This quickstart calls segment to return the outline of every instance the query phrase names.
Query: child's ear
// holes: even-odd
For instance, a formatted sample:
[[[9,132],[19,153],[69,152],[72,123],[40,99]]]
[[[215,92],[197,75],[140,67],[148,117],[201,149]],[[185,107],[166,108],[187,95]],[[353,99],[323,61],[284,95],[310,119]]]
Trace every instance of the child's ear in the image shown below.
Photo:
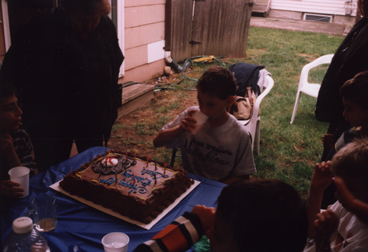
[[[235,100],[235,96],[229,96],[227,99],[227,107],[229,107],[233,104]]]

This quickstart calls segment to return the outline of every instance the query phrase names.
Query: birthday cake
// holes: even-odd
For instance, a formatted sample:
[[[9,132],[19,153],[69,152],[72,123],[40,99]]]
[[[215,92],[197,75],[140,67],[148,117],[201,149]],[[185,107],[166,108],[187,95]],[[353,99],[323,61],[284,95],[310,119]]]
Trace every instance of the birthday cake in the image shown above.
[[[70,194],[78,196],[103,206],[132,219],[145,223],[150,223],[161,212],[192,185],[193,181],[186,176],[187,172],[183,170],[174,170],[167,167],[165,163],[155,161],[147,157],[137,157],[133,154],[112,150],[108,150],[104,154],[97,156],[90,162],[83,165],[78,169],[66,175],[60,183],[61,188]]]

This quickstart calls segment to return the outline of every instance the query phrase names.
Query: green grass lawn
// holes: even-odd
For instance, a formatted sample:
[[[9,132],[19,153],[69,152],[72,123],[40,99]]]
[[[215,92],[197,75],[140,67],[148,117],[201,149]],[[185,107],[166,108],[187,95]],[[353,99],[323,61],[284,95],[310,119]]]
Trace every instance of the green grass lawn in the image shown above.
[[[281,179],[294,186],[303,196],[307,195],[315,163],[319,162],[322,151],[321,137],[327,130],[328,124],[317,121],[314,116],[316,99],[312,97],[302,94],[294,123],[290,125],[291,117],[295,101],[299,78],[303,66],[322,55],[334,53],[342,41],[342,37],[329,36],[324,34],[305,32],[298,32],[251,27],[249,32],[246,58],[230,60],[225,64],[243,62],[254,64],[265,65],[266,69],[271,73],[275,83],[274,87],[262,102],[261,107],[261,146],[260,155],[255,157],[256,166],[258,171],[255,175],[256,177]],[[309,81],[317,83],[321,82],[328,66],[328,64],[311,70]],[[196,83],[192,81],[185,81],[182,86],[191,87]]]
[[[322,55],[334,53],[342,41],[343,37],[332,37],[327,35],[307,32],[296,32],[252,27],[249,32],[246,63],[265,65],[267,70],[271,73],[275,83],[274,87],[262,102],[261,107],[261,150],[260,155],[255,157],[257,172],[256,176],[264,178],[276,178],[288,182],[304,195],[308,192],[310,180],[313,172],[314,164],[319,161],[322,153],[322,146],[321,137],[327,130],[328,124],[317,121],[314,116],[316,99],[306,95],[302,95],[294,123],[290,125],[291,117],[295,101],[301,69],[305,64]],[[312,69],[309,81],[319,83],[321,82],[328,66]]]

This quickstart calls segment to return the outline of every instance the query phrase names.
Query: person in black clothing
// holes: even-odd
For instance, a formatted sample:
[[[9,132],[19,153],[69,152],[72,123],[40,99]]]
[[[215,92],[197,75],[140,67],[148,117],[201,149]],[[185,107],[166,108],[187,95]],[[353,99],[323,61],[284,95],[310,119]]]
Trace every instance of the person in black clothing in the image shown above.
[[[106,143],[111,133],[111,128],[117,117],[117,108],[121,103],[117,96],[119,70],[124,57],[119,47],[115,26],[107,15],[110,11],[110,6],[107,0],[63,0],[60,8],[55,9],[53,13],[37,16],[18,33],[5,57],[1,71],[4,77],[16,86],[19,92],[19,100],[24,112],[23,122],[30,136],[34,146],[36,162],[41,171],[68,158],[74,139],[79,153],[93,146],[101,146]]]
[[[327,156],[331,148],[343,132],[351,126],[344,118],[343,114],[344,106],[341,98],[339,94],[340,87],[348,80],[354,77],[356,74],[368,69],[368,39],[368,0],[358,0],[358,6],[363,17],[359,20],[351,30],[337,50],[322,82],[317,101],[315,113],[317,120],[330,123],[327,134],[323,136],[324,148],[321,161],[326,161]]]

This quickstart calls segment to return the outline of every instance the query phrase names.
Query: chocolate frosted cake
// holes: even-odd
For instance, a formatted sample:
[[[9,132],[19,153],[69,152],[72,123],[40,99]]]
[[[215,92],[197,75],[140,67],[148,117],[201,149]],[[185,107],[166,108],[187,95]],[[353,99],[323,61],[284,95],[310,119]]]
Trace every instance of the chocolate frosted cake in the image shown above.
[[[147,157],[136,157],[132,154],[119,151],[108,150],[103,154],[96,157],[90,162],[83,165],[78,169],[66,175],[60,183],[61,188],[69,193],[83,198],[103,206],[130,218],[145,223],[149,223],[161,212],[193,184],[192,180],[188,178],[184,170],[176,171],[167,167],[163,162],[155,162]]]

